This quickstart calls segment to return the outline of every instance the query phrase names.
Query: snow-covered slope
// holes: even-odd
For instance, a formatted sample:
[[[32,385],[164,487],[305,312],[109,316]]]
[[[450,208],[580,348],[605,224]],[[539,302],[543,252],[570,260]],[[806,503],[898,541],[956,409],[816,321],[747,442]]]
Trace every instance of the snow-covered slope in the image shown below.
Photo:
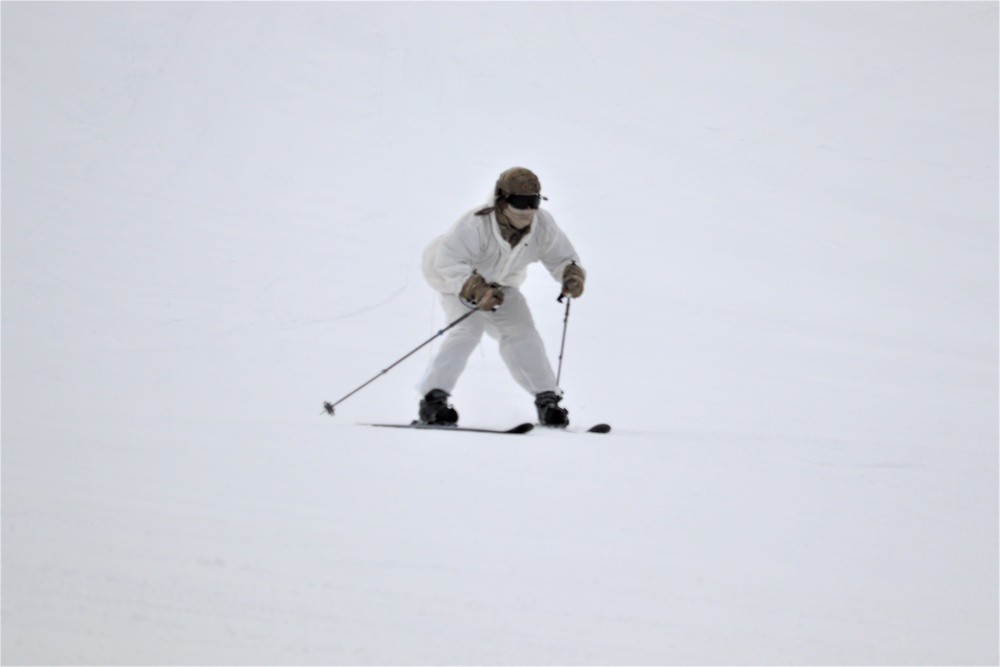
[[[998,659],[998,3],[5,3],[2,7],[2,661],[11,664],[720,664],[724,663],[997,664]],[[575,425],[612,421],[608,437],[543,431],[517,437],[376,430],[358,422],[411,420],[428,348],[341,405],[333,419],[319,412],[445,325],[418,269],[421,247],[484,196],[500,171],[517,163],[539,172],[552,211],[582,254],[591,279],[571,314],[562,383]],[[453,397],[467,424],[503,426],[532,418],[532,407],[486,341]],[[556,284],[537,270],[525,289],[554,359],[563,328]]]

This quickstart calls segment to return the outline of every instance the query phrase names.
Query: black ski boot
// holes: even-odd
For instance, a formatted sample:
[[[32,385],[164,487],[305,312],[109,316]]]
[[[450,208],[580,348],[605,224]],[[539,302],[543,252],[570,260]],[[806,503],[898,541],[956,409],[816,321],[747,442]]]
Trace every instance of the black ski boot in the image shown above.
[[[554,392],[549,391],[538,394],[535,399],[535,404],[538,412],[539,424],[546,426],[564,428],[569,425],[568,410],[557,405],[561,400],[561,396]]]
[[[449,394],[441,389],[433,389],[421,400],[419,410],[420,422],[425,424],[440,425],[455,425],[458,420],[458,413],[447,401]]]

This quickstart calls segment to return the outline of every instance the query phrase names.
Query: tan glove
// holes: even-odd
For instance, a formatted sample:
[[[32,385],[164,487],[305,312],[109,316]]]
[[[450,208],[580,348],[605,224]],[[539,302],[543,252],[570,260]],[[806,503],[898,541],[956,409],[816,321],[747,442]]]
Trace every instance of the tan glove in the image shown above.
[[[565,267],[563,274],[562,294],[575,298],[581,296],[584,290],[584,284],[586,277],[585,271],[573,262]]]
[[[502,304],[504,299],[503,291],[499,285],[487,283],[482,276],[474,272],[464,284],[459,294],[463,300],[475,306],[480,310],[492,311]]]

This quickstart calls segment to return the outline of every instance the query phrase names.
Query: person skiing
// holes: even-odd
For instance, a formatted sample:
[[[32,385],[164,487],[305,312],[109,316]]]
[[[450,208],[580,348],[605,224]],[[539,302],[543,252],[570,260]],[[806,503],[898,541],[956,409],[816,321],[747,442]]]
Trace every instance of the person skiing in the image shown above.
[[[448,400],[469,358],[485,332],[498,341],[500,354],[516,382],[535,398],[539,424],[565,428],[569,423],[568,410],[558,405],[563,398],[526,300],[518,288],[525,281],[528,265],[540,261],[562,288],[562,294],[577,299],[583,292],[586,274],[570,241],[549,213],[541,208],[541,185],[537,176],[525,167],[513,167],[500,174],[487,206],[466,212],[446,233],[434,239],[423,252],[422,270],[429,285],[439,293],[447,321],[454,321],[473,308],[479,311],[450,330],[417,388],[421,395],[419,421],[426,424],[453,425],[458,422],[458,413]]]

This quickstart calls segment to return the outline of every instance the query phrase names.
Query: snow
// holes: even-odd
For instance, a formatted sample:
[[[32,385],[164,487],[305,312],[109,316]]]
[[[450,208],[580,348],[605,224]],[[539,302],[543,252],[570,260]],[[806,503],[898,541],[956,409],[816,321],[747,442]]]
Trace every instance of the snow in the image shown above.
[[[998,3],[2,3],[2,21],[2,662],[9,664],[998,664]],[[357,425],[414,418],[415,386],[435,345],[430,345],[325,416],[320,405],[350,392],[447,324],[419,272],[420,249],[487,193],[500,170],[525,165],[539,173],[552,211],[583,257],[590,281],[570,316],[562,384],[575,427],[608,420],[615,430],[605,436],[538,431],[522,436],[397,431]],[[533,418],[532,402],[508,376],[491,340],[483,342],[453,397],[466,425],[507,426]],[[564,322],[555,284],[539,269],[524,288],[554,361]]]

